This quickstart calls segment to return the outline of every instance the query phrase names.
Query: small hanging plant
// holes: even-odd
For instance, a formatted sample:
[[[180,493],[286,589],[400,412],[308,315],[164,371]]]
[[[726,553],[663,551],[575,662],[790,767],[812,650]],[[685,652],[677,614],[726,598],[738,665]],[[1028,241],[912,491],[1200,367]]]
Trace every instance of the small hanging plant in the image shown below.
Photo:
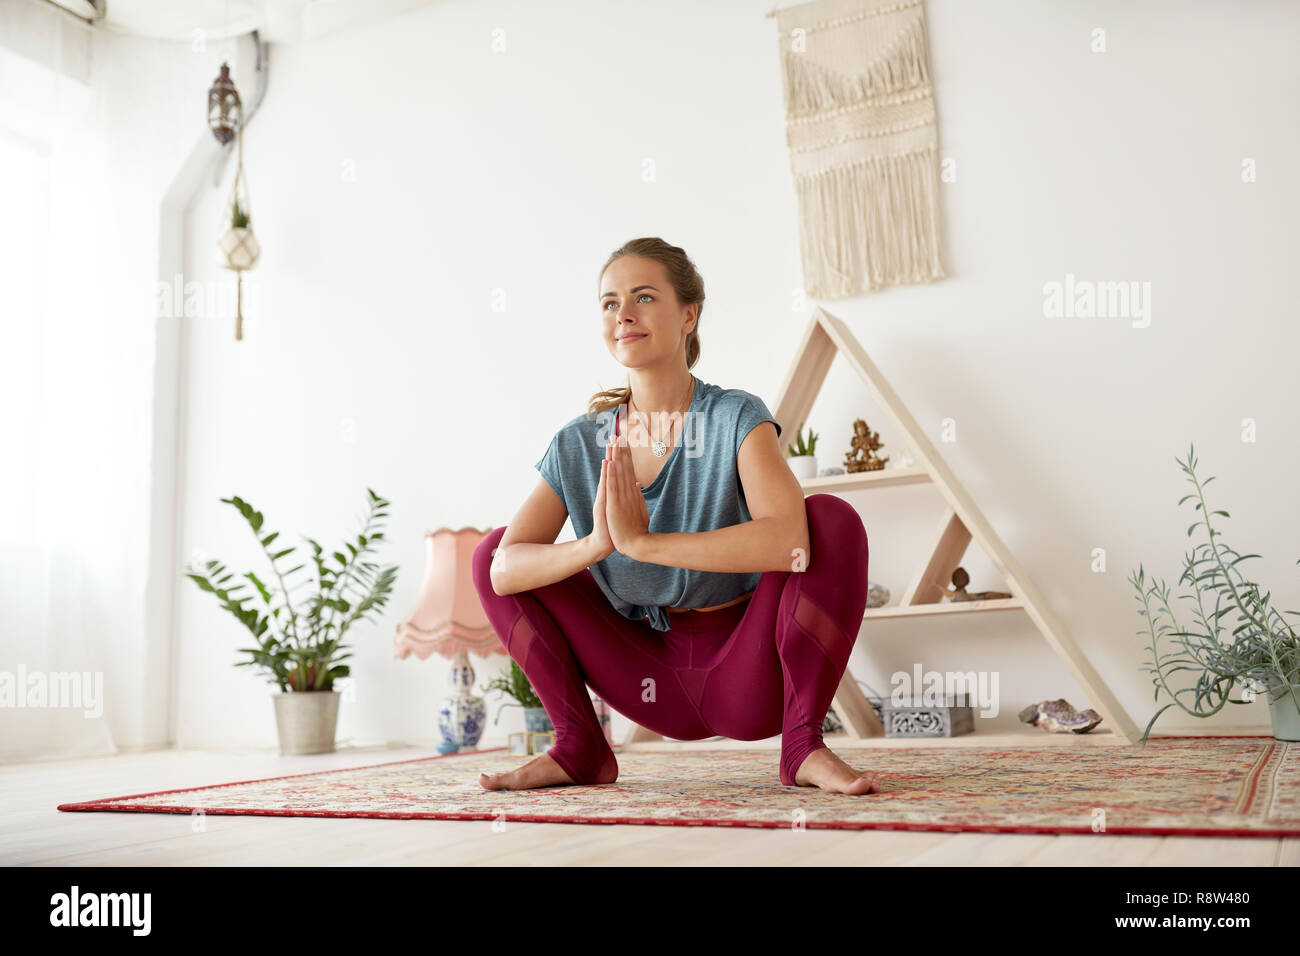
[[[236,196],[233,203],[231,222],[231,229],[245,229],[249,227],[250,219],[248,212],[241,207],[238,197]]]
[[[251,228],[251,203],[242,158],[242,126],[237,132],[238,160],[226,217],[229,225],[217,239],[217,265],[237,272],[237,295],[236,340],[242,340],[242,272],[255,266],[260,255],[260,246]]]

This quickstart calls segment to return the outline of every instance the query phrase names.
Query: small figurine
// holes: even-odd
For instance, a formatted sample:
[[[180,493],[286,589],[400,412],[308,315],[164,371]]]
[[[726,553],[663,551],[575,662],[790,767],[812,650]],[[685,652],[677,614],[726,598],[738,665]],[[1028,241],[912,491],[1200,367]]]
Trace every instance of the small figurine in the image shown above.
[[[844,463],[847,473],[854,473],[882,470],[889,457],[878,458],[873,453],[883,447],[877,432],[872,432],[864,419],[856,419],[854,423],[854,436],[851,442],[851,450],[846,454]]]
[[[1051,701],[1045,700],[1025,708],[1019,715],[1019,721],[1038,726],[1046,732],[1062,733],[1066,732],[1087,733],[1100,723],[1103,718],[1093,709],[1077,711],[1063,698]]]
[[[953,571],[952,580],[955,589],[944,589],[944,593],[954,602],[963,601],[974,601],[995,599],[1012,598],[1012,594],[1008,592],[992,591],[987,591],[968,593],[965,588],[969,582],[969,574],[960,566]]]

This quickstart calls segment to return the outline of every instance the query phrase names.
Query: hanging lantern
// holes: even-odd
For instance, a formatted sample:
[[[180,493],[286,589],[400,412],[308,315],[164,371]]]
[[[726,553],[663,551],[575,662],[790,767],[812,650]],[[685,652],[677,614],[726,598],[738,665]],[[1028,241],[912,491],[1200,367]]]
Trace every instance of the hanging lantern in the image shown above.
[[[218,142],[224,146],[234,138],[242,124],[242,104],[238,93],[230,77],[228,64],[223,63],[220,68],[220,73],[208,91],[208,124]]]
[[[236,129],[237,143],[237,167],[230,197],[225,209],[223,228],[217,243],[217,265],[236,272],[237,278],[237,305],[236,340],[242,340],[242,272],[256,266],[260,253],[260,246],[252,230],[251,219],[251,203],[242,158],[242,126]]]

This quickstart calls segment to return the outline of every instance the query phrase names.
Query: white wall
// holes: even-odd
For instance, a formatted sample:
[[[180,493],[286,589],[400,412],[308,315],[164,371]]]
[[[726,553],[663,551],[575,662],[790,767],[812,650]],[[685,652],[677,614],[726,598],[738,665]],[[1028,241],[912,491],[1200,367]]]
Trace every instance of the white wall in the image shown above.
[[[440,3],[345,36],[274,50],[268,98],[246,134],[245,151],[263,260],[252,274],[254,308],[241,343],[227,314],[184,325],[179,554],[219,556],[235,570],[264,570],[249,530],[221,497],[245,496],[291,544],[300,532],[334,545],[355,531],[368,485],[393,502],[384,560],[402,568],[382,626],[353,633],[358,698],[341,711],[340,742],[434,741],[447,663],[392,660],[392,629],[411,609],[423,570],[422,534],[439,526],[504,525],[538,478],[531,465],[592,392],[626,380],[599,340],[595,273],[613,248],[632,236],[659,235],[688,249],[706,279],[701,378],[775,399],[809,315],[791,308],[801,277],[774,34],[766,0],[695,3],[498,2]],[[1290,47],[1300,28],[1300,9],[1284,5],[929,2],[927,9],[943,157],[955,161],[956,180],[943,186],[947,279],[825,304],[845,319],[1140,727],[1154,711],[1129,572],[1137,566],[1177,579],[1191,510],[1174,506],[1187,489],[1174,460],[1195,442],[1230,545],[1265,557],[1248,565],[1283,607],[1296,606],[1294,476],[1300,464],[1290,379],[1298,345],[1288,265],[1296,258],[1297,71]],[[852,670],[881,692],[896,669],[999,671],[1005,726],[1025,702],[1053,696],[1090,704],[1025,616],[1005,614],[975,620],[874,622],[860,635]],[[178,742],[187,746],[275,746],[269,684],[234,663],[246,641],[214,599],[180,580]],[[933,489],[909,488],[857,495],[872,544],[871,576],[900,592],[907,586],[943,508]],[[1152,320],[1044,318],[1043,284],[1065,278],[1151,282]],[[861,415],[892,445],[896,434],[838,362],[809,422],[835,457]],[[220,279],[211,252],[228,183],[196,198],[187,227],[187,278]],[[1268,727],[1264,703],[1222,714],[1216,723]],[[999,587],[986,560],[969,558],[975,588]],[[520,724],[513,708],[483,739],[491,747]],[[1169,711],[1158,729],[1207,725]],[[1257,159],[1258,182],[1240,182],[1242,157]],[[1090,52],[1093,27],[1106,29],[1107,53]],[[943,419],[956,420],[957,442],[939,444]],[[1245,417],[1258,422],[1258,442],[1240,440]],[[1106,549],[1106,573],[1092,572],[1093,548]],[[476,663],[480,685],[505,662]],[[653,159],[658,179],[643,181],[644,160]]]

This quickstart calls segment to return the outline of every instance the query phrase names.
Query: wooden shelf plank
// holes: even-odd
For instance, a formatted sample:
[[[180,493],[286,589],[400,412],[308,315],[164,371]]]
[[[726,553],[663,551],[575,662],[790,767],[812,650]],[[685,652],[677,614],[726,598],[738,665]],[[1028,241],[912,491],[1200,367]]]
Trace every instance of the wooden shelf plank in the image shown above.
[[[862,488],[928,483],[932,481],[930,473],[923,467],[906,467],[839,475],[833,475],[800,479],[800,486],[808,493],[835,493]]]
[[[926,565],[899,602],[903,606],[938,603],[948,596],[948,587],[952,577],[971,541],[970,533],[954,510],[949,506],[942,519]]]
[[[963,602],[948,601],[937,603],[913,605],[890,605],[866,609],[863,620],[879,618],[979,612],[986,611],[1025,609],[1023,602],[1016,598]]]

